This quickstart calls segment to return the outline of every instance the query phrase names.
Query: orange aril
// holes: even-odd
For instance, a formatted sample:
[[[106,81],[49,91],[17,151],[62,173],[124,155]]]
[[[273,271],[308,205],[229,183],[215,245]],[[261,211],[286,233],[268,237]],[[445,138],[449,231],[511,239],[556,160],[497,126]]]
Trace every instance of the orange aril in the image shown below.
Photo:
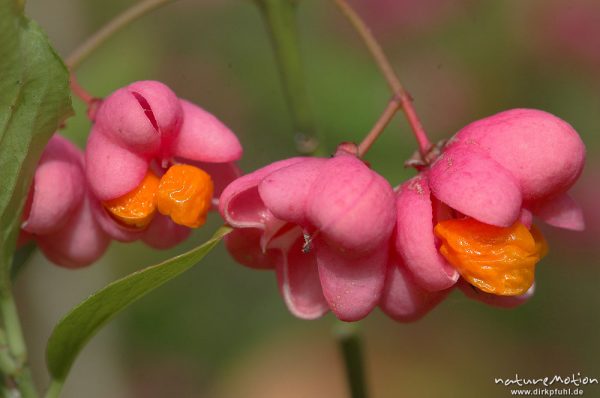
[[[482,291],[498,295],[511,296],[524,294],[534,282],[535,265],[547,252],[547,244],[541,233],[534,227],[530,230],[518,221],[511,226],[506,228],[489,225],[470,218],[446,220],[438,223],[434,230],[435,234],[442,242],[439,250],[449,263],[455,267],[464,279]]]
[[[118,198],[103,202],[104,207],[114,219],[127,226],[138,228],[143,228],[147,226],[153,218],[157,208],[157,200],[156,195],[159,184],[159,179],[152,171],[148,171],[140,184],[132,191]]]
[[[182,164],[178,164],[170,167],[162,177],[158,189],[157,202],[159,213],[170,216],[175,223],[189,227],[196,228],[204,224],[206,220],[206,216],[210,208],[214,189],[210,175],[198,168],[193,166]]]

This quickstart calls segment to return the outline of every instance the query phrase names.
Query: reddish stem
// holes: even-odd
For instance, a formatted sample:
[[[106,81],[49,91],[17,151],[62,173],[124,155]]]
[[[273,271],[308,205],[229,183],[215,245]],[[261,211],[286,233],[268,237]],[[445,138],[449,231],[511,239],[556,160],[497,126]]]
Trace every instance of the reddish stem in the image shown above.
[[[66,58],[65,63],[71,71],[75,70],[83,60],[84,60],[102,44],[120,30],[147,13],[174,0],[140,0],[110,21],[78,47]]]
[[[419,146],[419,150],[423,158],[428,152],[432,146],[425,132],[413,106],[411,97],[401,84],[388,59],[367,25],[351,6],[344,0],[333,0],[357,32],[361,37],[381,71],[393,92],[400,102],[401,106]]]
[[[70,84],[71,90],[73,94],[82,100],[87,106],[87,115],[89,120],[93,122],[95,121],[97,111],[99,106],[102,102],[102,98],[95,97],[88,93],[78,82],[74,73],[70,73]]]
[[[89,107],[93,105],[93,103],[97,101],[97,99],[87,92],[78,82],[76,77],[74,73],[70,73],[70,84],[71,90],[75,96],[79,98]]]
[[[402,102],[402,109],[407,119],[419,146],[419,150],[422,156],[425,157],[432,147],[432,145],[425,131],[412,103],[412,98],[405,91],[405,95],[401,98]]]
[[[389,123],[395,114],[400,108],[402,105],[402,99],[396,96],[394,96],[390,101],[384,111],[370,131],[358,146],[358,156],[363,157],[386,127]]]

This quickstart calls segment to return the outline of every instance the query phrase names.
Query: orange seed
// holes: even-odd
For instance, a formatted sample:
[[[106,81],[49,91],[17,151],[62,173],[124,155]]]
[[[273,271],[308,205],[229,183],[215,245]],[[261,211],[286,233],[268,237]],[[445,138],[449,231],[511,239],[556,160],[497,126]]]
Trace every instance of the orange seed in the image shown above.
[[[512,226],[505,228],[485,224],[471,218],[446,220],[438,223],[434,229],[435,235],[442,240],[440,252],[459,272],[463,278],[476,287],[485,292],[498,295],[511,296],[524,294],[534,282],[535,265],[547,252],[547,244],[541,233],[533,226],[530,232],[522,223],[517,221]]]
[[[181,164],[177,164],[170,167],[162,177],[158,189],[158,209],[161,214],[170,216],[173,221],[178,224],[194,228],[199,227],[205,223],[207,214],[210,208],[214,189],[213,183],[209,174],[198,168],[193,166]]]

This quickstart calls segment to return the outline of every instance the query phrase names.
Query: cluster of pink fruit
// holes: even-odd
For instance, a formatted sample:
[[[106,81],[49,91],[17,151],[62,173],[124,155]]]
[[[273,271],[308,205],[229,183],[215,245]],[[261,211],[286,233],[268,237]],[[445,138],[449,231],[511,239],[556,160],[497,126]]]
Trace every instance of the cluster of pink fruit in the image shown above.
[[[547,252],[546,242],[532,222],[534,216],[553,226],[580,231],[584,227],[581,209],[566,193],[582,172],[586,152],[581,139],[569,124],[546,112],[526,109],[509,110],[467,125],[448,141],[437,158],[421,168],[418,175],[395,188],[360,159],[350,145],[341,145],[332,158],[298,157],[280,161],[240,177],[234,162],[241,158],[242,148],[235,135],[211,114],[179,98],[162,83],[146,81],[124,87],[103,100],[96,112],[85,155],[58,134],[52,138],[39,164],[24,215],[21,242],[32,237],[50,260],[65,267],[79,267],[95,261],[105,250],[111,238],[126,242],[139,239],[156,248],[167,248],[184,240],[192,228],[203,225],[208,211],[214,207],[234,230],[226,237],[226,247],[237,261],[252,268],[275,270],[282,295],[289,310],[299,318],[314,319],[331,310],[340,320],[353,321],[363,318],[377,306],[400,322],[417,319],[438,303],[456,286],[469,296],[492,305],[510,307],[521,303],[533,294],[535,265]]]

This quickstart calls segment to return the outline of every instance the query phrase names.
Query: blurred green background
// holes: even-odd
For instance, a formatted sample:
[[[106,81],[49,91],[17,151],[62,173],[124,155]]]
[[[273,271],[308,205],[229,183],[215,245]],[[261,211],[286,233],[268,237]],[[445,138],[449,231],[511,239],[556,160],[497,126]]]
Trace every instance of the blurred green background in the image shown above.
[[[577,374],[600,378],[600,212],[597,208],[600,198],[600,2],[593,0],[478,1],[470,0],[355,0],[351,2],[366,17],[413,98],[425,128],[434,140],[447,138],[470,121],[513,107],[539,107],[572,123],[589,148],[585,173],[573,193],[584,206],[589,227],[585,233],[556,232],[544,227],[552,251],[538,266],[536,297],[516,310],[499,310],[469,300],[457,291],[424,319],[414,324],[397,324],[377,310],[361,323],[372,397],[507,397],[509,389],[494,384],[494,377],[536,377]],[[222,398],[253,397],[347,397],[341,362],[331,333],[334,316],[311,322],[293,319],[279,298],[274,273],[259,272],[236,265],[220,246],[197,267],[137,303],[97,337],[78,360],[65,388],[64,397],[199,397]],[[219,117],[238,134],[246,151],[240,165],[246,172],[295,153],[290,122],[267,33],[254,3],[248,0],[180,0],[135,22],[96,51],[78,70],[79,82],[96,96],[104,96],[133,80],[152,79],[164,81],[180,96],[195,102]],[[359,39],[329,1],[301,0],[298,8],[299,28],[311,106],[328,153],[341,141],[360,140],[383,110],[391,94]],[[79,272],[56,268],[36,254],[19,280],[17,290],[35,373],[42,384],[45,379],[44,344],[55,322],[75,304],[111,280],[181,252],[206,240],[221,222],[215,214],[210,224],[196,232],[187,242],[170,251],[156,251],[139,244],[113,244],[100,263]],[[77,45],[133,1],[28,0],[26,12],[43,26],[60,55],[67,56]],[[405,121],[399,115],[366,157],[394,186],[413,173],[402,165],[416,148]],[[77,115],[69,120],[64,134],[84,146],[89,128],[82,103],[74,99]],[[584,387],[585,396],[600,396],[600,386]]]

